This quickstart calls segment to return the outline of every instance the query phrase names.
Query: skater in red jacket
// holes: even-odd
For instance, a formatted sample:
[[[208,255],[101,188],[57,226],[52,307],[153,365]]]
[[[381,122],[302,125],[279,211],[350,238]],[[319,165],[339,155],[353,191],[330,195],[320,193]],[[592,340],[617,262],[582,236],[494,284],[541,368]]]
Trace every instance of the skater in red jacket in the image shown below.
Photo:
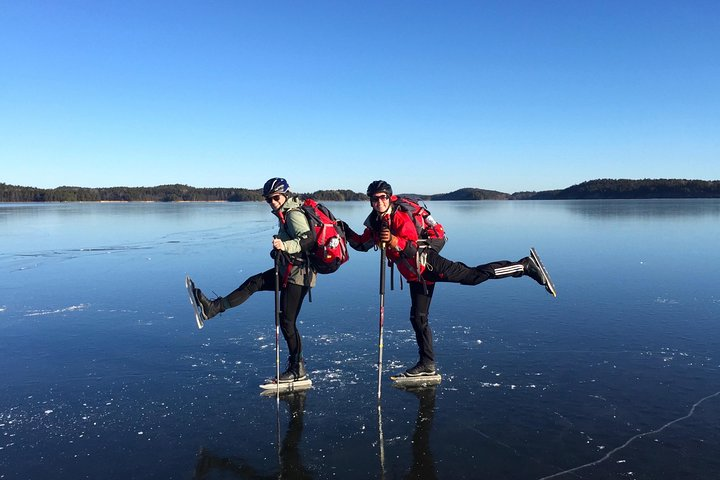
[[[442,244],[434,243],[432,238],[428,240],[423,228],[413,218],[413,214],[405,208],[400,208],[402,199],[393,195],[391,184],[379,179],[368,186],[367,193],[373,210],[364,222],[365,229],[361,236],[348,227],[345,230],[350,245],[357,251],[366,251],[384,244],[388,261],[396,265],[403,277],[408,281],[411,299],[410,321],[414,330],[419,352],[419,362],[405,371],[406,376],[436,375],[432,336],[428,320],[429,310],[436,282],[448,282],[466,285],[476,285],[489,279],[528,276],[544,287],[552,296],[556,295],[553,285],[533,249],[530,256],[515,262],[504,260],[471,267],[461,262],[451,261],[439,255],[438,251]],[[435,225],[431,219],[430,226]]]

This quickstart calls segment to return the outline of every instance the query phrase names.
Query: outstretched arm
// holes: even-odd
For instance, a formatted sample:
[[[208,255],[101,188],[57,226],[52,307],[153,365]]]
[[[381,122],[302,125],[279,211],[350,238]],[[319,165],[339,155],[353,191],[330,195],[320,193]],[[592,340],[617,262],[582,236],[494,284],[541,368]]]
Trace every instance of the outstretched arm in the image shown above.
[[[369,250],[374,247],[375,243],[373,232],[370,228],[366,228],[362,235],[357,234],[348,224],[343,221],[339,221],[346,235],[348,242],[353,249],[364,252]]]

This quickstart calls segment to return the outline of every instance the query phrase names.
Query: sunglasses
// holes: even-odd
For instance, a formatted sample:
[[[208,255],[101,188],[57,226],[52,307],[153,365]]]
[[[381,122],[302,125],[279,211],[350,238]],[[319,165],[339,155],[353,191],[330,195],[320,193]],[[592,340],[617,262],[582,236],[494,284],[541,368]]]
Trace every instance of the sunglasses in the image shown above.
[[[381,201],[387,201],[389,198],[389,196],[384,194],[382,195],[374,196],[370,198],[370,202],[373,203],[377,203]]]
[[[275,195],[267,197],[265,199],[267,203],[278,202],[280,201],[281,197],[281,195]]]

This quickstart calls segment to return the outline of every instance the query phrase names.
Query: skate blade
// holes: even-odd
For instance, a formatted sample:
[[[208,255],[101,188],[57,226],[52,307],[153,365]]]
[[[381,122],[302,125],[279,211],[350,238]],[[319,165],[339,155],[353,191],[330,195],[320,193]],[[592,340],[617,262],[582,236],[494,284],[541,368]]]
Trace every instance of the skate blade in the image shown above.
[[[305,378],[307,379],[290,382],[284,382],[276,383],[274,379],[270,380],[263,384],[259,385],[260,389],[262,390],[261,395],[270,395],[274,394],[279,390],[280,393],[306,390],[312,387],[312,382],[310,378]]]
[[[541,260],[535,249],[531,246],[530,252],[533,259],[539,267],[545,281],[545,287],[546,291],[556,298],[557,294],[554,284],[547,270]]]
[[[189,276],[186,276],[186,280],[185,282],[189,297],[190,302],[193,308],[195,318],[198,329],[202,329],[204,326],[204,321],[200,312],[199,307],[196,302],[194,296],[194,290],[195,288],[194,283]]]
[[[400,374],[389,377],[393,382],[393,386],[401,387],[415,387],[437,385],[441,382],[442,378],[441,375],[436,373],[432,375],[428,375],[408,376],[404,374]]]

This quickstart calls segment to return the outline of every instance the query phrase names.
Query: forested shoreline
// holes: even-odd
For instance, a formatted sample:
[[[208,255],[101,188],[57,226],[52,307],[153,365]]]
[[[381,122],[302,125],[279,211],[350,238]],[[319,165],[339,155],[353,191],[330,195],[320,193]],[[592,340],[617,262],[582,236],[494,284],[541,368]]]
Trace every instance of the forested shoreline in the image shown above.
[[[0,183],[0,202],[154,202],[226,202],[263,201],[261,189],[227,188],[197,188],[185,185],[165,185],[150,187],[119,187],[97,188],[71,187],[66,186],[50,189],[9,185]],[[368,198],[363,194],[358,194],[348,190],[324,190],[304,195],[326,201],[333,200],[362,200]]]
[[[644,179],[640,180],[618,179],[599,179],[585,182],[560,190],[507,193],[477,188],[464,188],[441,194],[410,194],[406,195],[433,201],[454,200],[555,200],[578,199],[631,199],[654,198],[720,198],[720,181],[672,179]],[[260,189],[230,188],[198,188],[179,184],[148,187],[118,187],[96,188],[62,186],[50,189],[10,185],[0,182],[0,201],[5,203],[42,202],[205,202],[213,201],[222,202],[263,201]],[[345,190],[321,190],[310,193],[298,193],[302,197],[311,197],[321,201],[348,201],[367,200],[366,194]]]

